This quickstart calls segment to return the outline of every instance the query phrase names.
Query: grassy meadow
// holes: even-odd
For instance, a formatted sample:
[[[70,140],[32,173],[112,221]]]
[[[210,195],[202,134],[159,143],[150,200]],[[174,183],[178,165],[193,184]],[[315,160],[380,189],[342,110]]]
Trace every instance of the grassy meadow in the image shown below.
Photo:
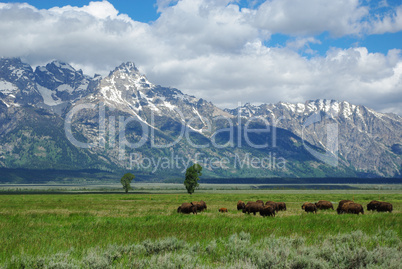
[[[111,267],[156,268],[207,268],[211,267],[244,268],[331,268],[331,265],[340,264],[340,268],[380,267],[397,268],[402,262],[402,193],[398,191],[323,191],[224,190],[196,192],[191,196],[180,191],[173,193],[144,193],[112,194],[104,193],[82,194],[0,194],[0,267],[9,268],[107,268]],[[336,209],[338,200],[349,199],[362,204],[366,210],[366,204],[374,199],[391,202],[395,207],[392,213],[365,212],[365,215],[337,215],[334,210],[320,211],[316,214],[308,214],[301,210],[301,205],[307,201],[330,200]],[[248,215],[236,210],[237,200],[254,201],[258,199],[287,202],[287,211],[279,212],[275,218]],[[184,215],[175,213],[181,202],[204,200],[209,208],[205,211],[196,215]],[[229,213],[218,213],[220,207],[228,207]]]

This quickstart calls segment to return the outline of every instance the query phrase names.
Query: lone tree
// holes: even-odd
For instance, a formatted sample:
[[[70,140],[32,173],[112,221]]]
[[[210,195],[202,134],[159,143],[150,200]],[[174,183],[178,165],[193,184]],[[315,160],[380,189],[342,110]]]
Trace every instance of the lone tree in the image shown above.
[[[123,189],[124,189],[127,194],[128,192],[128,191],[132,189],[130,185],[131,181],[136,177],[134,175],[130,173],[126,173],[121,179],[121,184],[123,185]]]
[[[203,174],[201,173],[202,169],[201,165],[197,164],[195,164],[187,168],[185,177],[184,184],[187,190],[187,191],[190,195],[196,190],[194,189],[200,185],[198,183],[199,177]]]

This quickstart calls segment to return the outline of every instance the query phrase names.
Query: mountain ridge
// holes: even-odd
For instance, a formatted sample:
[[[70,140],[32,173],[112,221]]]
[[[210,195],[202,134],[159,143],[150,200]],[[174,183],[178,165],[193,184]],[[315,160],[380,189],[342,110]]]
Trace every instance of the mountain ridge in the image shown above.
[[[45,124],[44,117],[54,117],[62,123],[75,107],[91,104],[99,110],[82,109],[72,117],[71,132],[83,141],[97,141],[96,146],[76,151],[68,145],[68,138],[51,138],[52,143],[46,146],[33,139],[19,152],[34,150],[33,156],[26,155],[26,163],[38,161],[36,156],[38,149],[51,152],[58,148],[60,152],[73,151],[86,160],[82,169],[127,170],[127,164],[121,164],[122,150],[115,145],[125,146],[125,154],[141,154],[143,161],[148,157],[168,158],[173,150],[176,157],[192,161],[197,154],[220,159],[243,160],[247,154],[262,159],[274,156],[285,158],[288,163],[285,170],[279,171],[265,167],[257,169],[239,169],[234,162],[227,169],[215,169],[211,162],[205,166],[208,175],[214,177],[240,176],[275,177],[282,176],[289,177],[324,176],[339,175],[343,177],[369,176],[400,177],[402,165],[400,151],[402,132],[402,119],[399,115],[379,113],[367,107],[333,100],[318,99],[295,104],[281,102],[256,106],[247,103],[235,109],[222,109],[201,98],[185,94],[177,89],[155,85],[146,78],[132,62],[123,63],[112,71],[104,78],[98,75],[91,77],[61,61],[53,61],[45,66],[31,67],[17,58],[0,58],[0,65],[0,154],[0,166],[8,168],[18,167],[15,153],[10,149],[18,146],[5,135],[11,132],[24,133],[41,140],[40,136],[34,136],[41,132],[34,126],[28,131],[22,119],[27,112],[35,116],[34,121]],[[244,127],[268,128],[272,133],[244,135]],[[154,176],[179,176],[182,169],[161,170]],[[336,126],[337,134],[335,142],[328,143],[328,126]],[[337,160],[336,168],[321,158],[324,152]],[[129,148],[134,144],[141,142],[145,131],[149,135],[140,148]],[[153,169],[141,167],[137,162],[138,173],[152,173]],[[119,124],[127,122],[124,137],[119,132]],[[252,146],[259,143],[269,145],[262,150]],[[73,164],[71,157],[63,159],[67,165],[69,160]],[[103,119],[104,129],[97,127]],[[166,148],[155,147],[161,145],[174,145]],[[191,145],[211,145],[198,148]],[[74,165],[66,167],[74,170]],[[41,162],[46,163],[46,157]]]

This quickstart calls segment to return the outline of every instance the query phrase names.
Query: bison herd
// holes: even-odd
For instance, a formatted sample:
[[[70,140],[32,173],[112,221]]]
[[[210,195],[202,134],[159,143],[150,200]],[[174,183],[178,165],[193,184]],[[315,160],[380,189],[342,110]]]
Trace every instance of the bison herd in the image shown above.
[[[261,200],[257,200],[256,202],[249,201],[246,205],[243,201],[238,201],[237,206],[237,210],[242,210],[243,213],[248,213],[248,214],[252,213],[255,215],[259,212],[261,216],[265,217],[266,216],[270,216],[274,217],[277,212],[279,211],[286,210],[286,204],[283,202],[278,202],[268,201],[264,204],[265,203]]]
[[[338,214],[342,214],[346,213],[351,214],[360,214],[358,213],[364,214],[364,210],[362,205],[354,202],[350,200],[341,200],[338,205],[336,210]],[[320,210],[327,209],[334,209],[332,203],[328,201],[321,200],[317,203],[311,203],[307,202],[302,205],[302,209],[308,212],[316,213],[319,208]],[[391,203],[385,202],[381,202],[373,200],[367,206],[367,210],[376,210],[379,212],[387,212],[385,211],[392,212],[393,207]]]
[[[286,211],[286,204],[283,202],[278,202],[268,201],[264,203],[261,199],[254,202],[250,201],[246,203],[242,201],[238,201],[237,206],[237,210],[241,210],[244,213],[256,215],[258,212],[262,217],[270,216],[275,217],[275,214],[279,211]],[[363,206],[350,200],[341,200],[336,210],[338,214],[364,214]],[[187,214],[201,212],[208,208],[205,202],[201,200],[198,202],[184,203],[178,207],[177,212]],[[334,210],[333,204],[329,201],[321,200],[316,203],[305,202],[301,207],[305,212],[315,213],[319,210],[325,210],[330,209]],[[368,211],[388,212],[392,212],[393,208],[392,204],[387,202],[381,202],[373,200],[367,206]],[[218,212],[228,212],[228,208],[220,208]]]
[[[197,212],[201,212],[208,208],[205,202],[201,200],[202,201],[196,202],[186,203],[182,203],[182,205],[178,207],[177,211],[178,213],[191,214],[189,213],[197,214]]]

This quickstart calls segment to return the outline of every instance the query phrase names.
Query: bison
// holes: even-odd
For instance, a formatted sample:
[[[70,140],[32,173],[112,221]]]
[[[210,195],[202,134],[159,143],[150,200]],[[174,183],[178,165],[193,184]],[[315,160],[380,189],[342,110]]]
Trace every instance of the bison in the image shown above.
[[[223,212],[228,212],[227,208],[221,208],[220,207],[219,212],[225,213]]]
[[[182,203],[182,205],[178,207],[177,211],[178,213],[191,214],[189,213],[197,214],[196,206],[195,206],[191,203]]]
[[[317,208],[315,204],[311,203],[307,203],[309,204],[306,204],[304,208],[305,212],[308,212],[306,213],[310,212],[315,213],[317,212]]]
[[[262,203],[260,204],[264,205],[264,202],[261,200],[257,200],[256,203]]]
[[[202,200],[201,199],[200,204],[202,204],[204,208],[204,210],[207,210],[207,206],[205,202]]]
[[[310,204],[310,202],[306,202],[301,206],[301,210],[302,208],[304,210],[306,205]]]
[[[351,202],[350,201],[342,204],[341,208],[338,210],[337,208],[338,214],[348,213],[351,214],[357,214],[361,213],[364,214],[364,211],[362,205],[357,203]]]
[[[264,204],[267,205],[271,205],[277,213],[278,210],[278,207],[276,202],[270,201],[268,201]]]
[[[239,200],[237,204],[237,210],[243,210],[245,207],[245,203],[243,201]]]
[[[353,202],[350,200],[341,200],[338,205],[337,209],[337,213],[340,214],[345,213],[342,211],[342,207],[345,203],[349,202]]]
[[[387,212],[387,210],[390,214],[392,212],[393,208],[392,204],[387,202],[380,202],[377,207],[378,208],[376,208],[378,212]]]
[[[378,205],[382,202],[380,202],[375,200],[373,200],[368,204],[367,205],[367,210],[370,211],[370,210],[372,211],[377,210]]]
[[[275,208],[271,205],[267,205],[263,206],[260,210],[260,215],[264,217],[266,216],[270,216],[275,217]]]
[[[278,202],[276,203],[277,211],[286,211],[286,204],[283,202]]]
[[[196,210],[200,212],[201,212],[207,209],[206,203],[205,202],[201,200],[202,201],[197,202],[199,201],[195,201],[191,202],[195,207],[196,205]]]
[[[317,208],[318,209],[323,210],[327,209],[331,209],[334,210],[333,205],[331,202],[323,200],[321,200],[316,203],[315,204]]]
[[[243,213],[249,213],[247,214],[254,213],[252,214],[256,215],[256,213],[260,211],[263,206],[261,203],[253,202],[248,202],[243,210]]]
[[[345,203],[348,205],[347,208],[347,213],[352,214],[357,214],[361,213],[364,214],[363,206],[361,204],[355,203],[351,202],[353,203]]]

